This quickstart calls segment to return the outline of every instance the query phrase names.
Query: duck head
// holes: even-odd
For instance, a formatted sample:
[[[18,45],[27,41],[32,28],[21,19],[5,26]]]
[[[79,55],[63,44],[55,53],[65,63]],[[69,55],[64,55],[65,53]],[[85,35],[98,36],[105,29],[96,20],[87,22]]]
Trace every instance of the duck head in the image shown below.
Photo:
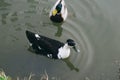
[[[56,7],[56,9],[58,12],[59,13],[60,12],[62,8],[62,4],[60,2]]]
[[[62,8],[62,4],[60,2],[53,11],[52,13],[54,17],[58,12],[59,14]]]
[[[78,51],[77,50],[75,41],[71,39],[69,39],[65,42],[69,45],[68,46],[74,47],[73,48],[77,53]]]

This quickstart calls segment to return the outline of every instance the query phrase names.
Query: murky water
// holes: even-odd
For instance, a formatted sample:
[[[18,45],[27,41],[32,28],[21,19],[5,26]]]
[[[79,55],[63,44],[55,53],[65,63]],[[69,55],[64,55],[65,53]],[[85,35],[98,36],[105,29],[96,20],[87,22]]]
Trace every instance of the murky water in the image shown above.
[[[0,68],[4,69],[6,73],[10,75],[11,76],[16,77],[18,76],[23,77],[28,75],[32,72],[38,76],[44,72],[45,69],[50,77],[50,80],[55,80],[54,77],[61,80],[120,80],[119,78],[120,74],[119,75],[120,61],[120,42],[119,44],[120,38],[120,26],[119,28],[120,22],[120,12],[119,5],[120,1],[118,0],[82,0],[65,0],[68,10],[69,14],[67,20],[61,25],[57,24],[53,24],[49,19],[48,15],[51,8],[56,1],[57,0],[0,0]],[[77,47],[80,51],[80,53],[77,53],[73,50],[72,50],[70,58],[66,60],[52,60],[47,58],[43,56],[37,55],[33,53],[28,50],[28,41],[25,35],[25,30],[29,30],[40,34],[63,42],[67,41],[65,40],[69,38],[70,38],[74,39],[77,43]]]

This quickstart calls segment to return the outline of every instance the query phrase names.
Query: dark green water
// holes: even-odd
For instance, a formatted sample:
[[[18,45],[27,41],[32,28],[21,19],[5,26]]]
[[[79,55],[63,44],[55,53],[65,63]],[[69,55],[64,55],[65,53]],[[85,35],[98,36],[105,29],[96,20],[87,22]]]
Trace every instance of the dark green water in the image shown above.
[[[119,78],[120,74],[119,75],[120,61],[120,9],[119,0],[65,0],[68,11],[69,14],[67,19],[61,26],[57,24],[53,24],[49,19],[49,12],[51,8],[56,1],[57,0],[0,0],[0,68],[4,69],[5,73],[13,77],[17,77],[18,76],[22,77],[27,76],[32,72],[32,73],[36,74],[37,77],[44,73],[44,70],[46,70],[49,76],[50,80],[56,80],[52,77],[56,77],[59,80],[115,80],[120,80]],[[77,47],[80,51],[80,53],[77,53],[73,51],[75,50],[71,50],[71,54],[70,58],[64,61],[60,60],[52,60],[47,58],[43,56],[37,55],[33,53],[28,50],[28,41],[25,35],[25,30],[29,30],[40,34],[60,41],[65,43],[66,39],[70,38],[74,39],[77,43]]]

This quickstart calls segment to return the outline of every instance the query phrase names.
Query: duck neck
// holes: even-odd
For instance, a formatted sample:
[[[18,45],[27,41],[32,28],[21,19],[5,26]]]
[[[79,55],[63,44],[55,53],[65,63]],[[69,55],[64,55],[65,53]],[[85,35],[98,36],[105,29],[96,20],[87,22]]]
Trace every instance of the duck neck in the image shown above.
[[[62,1],[63,0],[60,0],[60,4]]]
[[[68,44],[66,42],[65,45],[64,44],[63,48],[68,49],[70,48]]]

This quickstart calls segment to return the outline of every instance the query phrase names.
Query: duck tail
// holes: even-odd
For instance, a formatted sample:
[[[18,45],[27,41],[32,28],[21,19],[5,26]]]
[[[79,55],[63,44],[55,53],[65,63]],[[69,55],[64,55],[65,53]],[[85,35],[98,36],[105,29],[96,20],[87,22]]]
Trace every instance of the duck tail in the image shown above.
[[[26,31],[26,35],[30,43],[32,43],[36,40],[35,35],[35,34],[27,30]]]

